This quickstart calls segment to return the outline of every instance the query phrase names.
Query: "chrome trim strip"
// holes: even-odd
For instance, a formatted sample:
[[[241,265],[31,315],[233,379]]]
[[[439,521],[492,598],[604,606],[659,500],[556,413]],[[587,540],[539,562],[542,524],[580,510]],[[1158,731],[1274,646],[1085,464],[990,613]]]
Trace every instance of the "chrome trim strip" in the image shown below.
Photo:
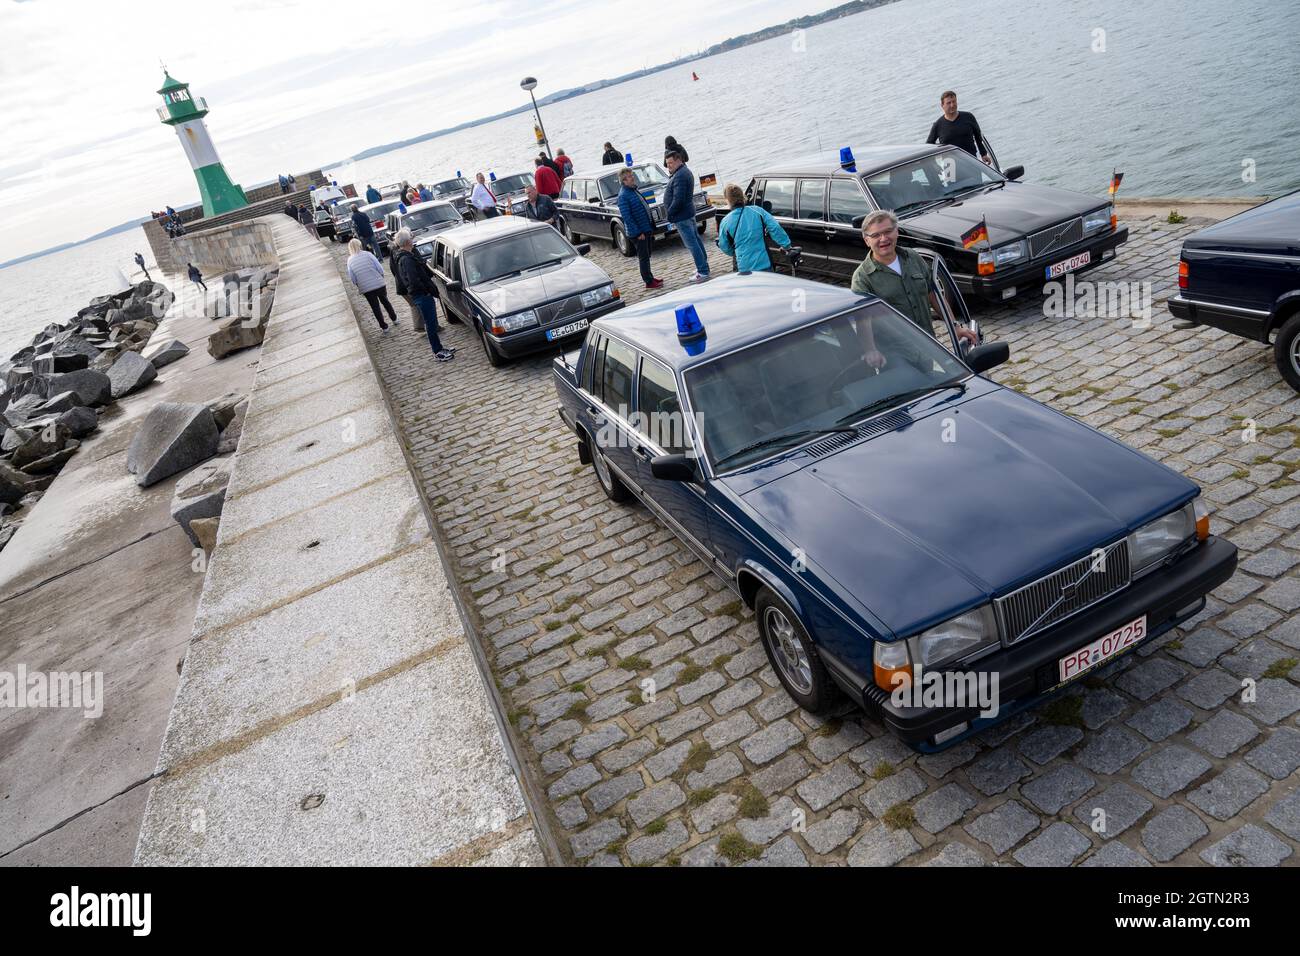
[[[1252,253],[1213,249],[1192,248],[1183,250],[1184,257],[1189,254],[1197,256],[1221,256],[1269,261],[1276,261],[1300,264],[1300,256],[1277,254]]]
[[[1213,311],[1222,311],[1260,318],[1266,318],[1270,316],[1271,312],[1264,310],[1247,309],[1247,308],[1191,299],[1181,296],[1175,296],[1166,303],[1176,302]]]

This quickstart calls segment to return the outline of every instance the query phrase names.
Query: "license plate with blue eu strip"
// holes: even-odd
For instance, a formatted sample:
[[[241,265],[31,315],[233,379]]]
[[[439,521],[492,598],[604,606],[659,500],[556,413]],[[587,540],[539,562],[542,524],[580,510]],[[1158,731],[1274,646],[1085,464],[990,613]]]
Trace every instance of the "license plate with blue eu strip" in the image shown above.
[[[590,320],[584,318],[575,322],[547,330],[546,337],[549,341],[554,341],[567,336],[574,334],[587,328]]]

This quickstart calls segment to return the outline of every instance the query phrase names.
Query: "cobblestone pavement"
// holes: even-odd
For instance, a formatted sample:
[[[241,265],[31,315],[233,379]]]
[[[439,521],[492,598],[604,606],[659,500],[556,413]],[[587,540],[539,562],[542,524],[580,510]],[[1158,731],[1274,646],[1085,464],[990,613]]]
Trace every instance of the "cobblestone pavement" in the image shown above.
[[[437,366],[399,299],[403,328],[382,338],[359,294],[353,300],[507,706],[535,792],[544,793],[562,851],[577,864],[769,864],[1294,865],[1300,833],[1300,728],[1300,619],[1300,470],[1299,398],[1280,381],[1267,348],[1211,330],[1175,331],[1161,302],[1172,292],[1180,239],[1197,226],[1137,221],[1120,257],[1085,278],[1153,282],[1156,305],[1146,330],[1110,319],[1045,319],[1040,296],[978,314],[989,338],[1009,341],[1013,360],[990,375],[1153,455],[1201,483],[1215,513],[1212,526],[1240,547],[1241,567],[1196,620],[1129,655],[1066,695],[935,756],[915,755],[857,708],[825,722],[800,711],[780,687],[762,651],[752,614],[642,507],[609,503],[557,415],[548,355],[493,370],[467,329],[453,324],[443,340],[461,348],[454,363]],[[615,277],[629,302],[645,296],[634,263],[597,242],[591,256]],[[675,242],[655,250],[655,271],[675,288],[694,270]],[[655,701],[642,702],[640,682],[655,680]],[[1093,832],[1098,807],[1105,811],[1105,831]],[[714,248],[715,274],[731,266]],[[1254,702],[1240,699],[1253,682]]]

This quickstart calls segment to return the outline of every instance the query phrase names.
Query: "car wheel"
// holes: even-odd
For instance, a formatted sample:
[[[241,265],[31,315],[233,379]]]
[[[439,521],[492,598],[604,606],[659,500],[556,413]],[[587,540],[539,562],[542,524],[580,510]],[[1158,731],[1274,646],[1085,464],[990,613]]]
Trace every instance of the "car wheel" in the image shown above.
[[[562,232],[566,240],[572,245],[577,245],[579,240],[579,234],[572,230],[568,220],[565,218],[561,218]]]
[[[630,257],[635,254],[635,250],[622,225],[616,222],[612,228],[613,243],[621,254],[626,257]]]
[[[614,473],[607,460],[594,441],[588,441],[592,462],[593,470],[602,489],[609,499],[618,503],[626,502],[631,498],[631,494],[628,490]]]
[[[492,344],[483,326],[479,323],[479,329],[480,339],[486,356],[491,366],[495,368],[499,368],[505,365],[506,361],[504,357],[500,355]]]
[[[756,596],[755,607],[761,639],[770,662],[785,689],[801,708],[813,714],[827,713],[837,703],[839,692],[799,619],[771,589],[763,587]]]
[[[698,223],[697,228],[699,235],[703,236],[707,234],[708,224],[709,220],[706,219]]]
[[[1274,343],[1275,361],[1284,380],[1296,391],[1300,391],[1300,312],[1289,318],[1278,331]]]

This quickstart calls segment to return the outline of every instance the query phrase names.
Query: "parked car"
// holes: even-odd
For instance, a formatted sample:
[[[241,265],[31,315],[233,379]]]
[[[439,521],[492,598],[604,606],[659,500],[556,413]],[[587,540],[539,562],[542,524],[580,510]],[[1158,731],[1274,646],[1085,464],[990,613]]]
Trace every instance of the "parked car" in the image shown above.
[[[617,197],[621,187],[619,176],[625,166],[614,163],[589,172],[576,173],[565,179],[557,206],[563,218],[564,231],[571,242],[579,241],[580,237],[597,237],[611,242],[625,256],[634,256],[635,248],[629,238],[617,204]],[[669,174],[657,163],[641,163],[630,166],[636,177],[637,187],[648,204],[656,237],[662,237],[673,229],[664,220],[662,196]],[[695,213],[699,234],[705,234],[708,222],[715,217],[705,191],[699,188],[695,194]]]
[[[370,220],[381,255],[387,251],[389,245],[390,237],[386,222],[387,215],[404,205],[399,199],[391,198],[374,203],[364,204],[358,207]]]
[[[328,238],[335,241],[335,230],[334,221],[330,210],[325,207],[319,207],[314,210],[313,214],[314,222],[317,232],[319,238]]]
[[[435,238],[431,263],[440,299],[448,313],[476,330],[491,365],[500,366],[510,359],[541,350],[583,334],[591,320],[624,306],[618,289],[603,269],[584,258],[590,247],[575,247],[547,224],[513,216],[488,219],[444,231]]]
[[[487,184],[495,197],[498,211],[504,215],[518,214],[522,216],[522,207],[527,203],[526,187],[534,184],[534,174],[530,172],[522,172],[500,177]]]
[[[1167,302],[1173,316],[1213,327],[1267,344],[1272,338],[1275,362],[1287,384],[1300,392],[1300,190],[1255,207],[1202,230],[1184,240],[1178,270],[1179,293]]]
[[[1009,356],[1005,343],[983,344],[961,357],[952,325],[936,340],[878,299],[826,284],[765,272],[725,277],[642,302],[591,324],[583,345],[553,361],[561,417],[577,437],[577,452],[612,501],[637,498],[755,610],[760,637],[774,670],[791,697],[807,711],[828,713],[842,690],[917,750],[939,750],[1028,707],[1194,616],[1236,567],[1237,549],[1212,534],[1196,483],[1071,417],[982,377]],[[925,673],[997,676],[995,714],[945,696],[943,706],[896,703],[895,685]],[[691,322],[688,305],[703,328],[684,342],[678,328]],[[882,352],[883,367],[866,361],[869,348]]]
[[[331,209],[334,226],[334,237],[336,241],[345,242],[354,237],[354,230],[351,218],[352,212],[358,207],[366,204],[364,197],[350,197],[332,204]]]
[[[452,203],[462,216],[466,216],[469,209],[469,198],[474,184],[464,177],[457,177],[437,182],[428,187],[434,200],[444,200]]]
[[[1071,273],[1083,272],[1114,256],[1128,237],[1128,228],[1117,222],[1111,201],[1049,186],[1019,182],[1024,167],[1011,167],[1003,174],[953,146],[883,146],[857,151],[855,172],[829,160],[774,164],[755,175],[747,187],[747,201],[760,203],[776,218],[802,252],[799,273],[847,283],[867,252],[860,232],[864,216],[876,209],[890,209],[900,217],[900,245],[931,249],[942,256],[963,293],[997,303]],[[963,249],[962,236],[986,220],[989,240]],[[773,258],[779,269],[789,269],[779,256]]]
[[[408,206],[404,212],[399,209],[389,212],[385,220],[386,229],[389,236],[395,235],[403,227],[412,231],[415,250],[425,261],[431,257],[434,236],[464,223],[462,216],[449,201],[431,201]]]
[[[401,198],[402,184],[400,183],[392,183],[381,186],[378,190],[382,199],[395,198]]]

